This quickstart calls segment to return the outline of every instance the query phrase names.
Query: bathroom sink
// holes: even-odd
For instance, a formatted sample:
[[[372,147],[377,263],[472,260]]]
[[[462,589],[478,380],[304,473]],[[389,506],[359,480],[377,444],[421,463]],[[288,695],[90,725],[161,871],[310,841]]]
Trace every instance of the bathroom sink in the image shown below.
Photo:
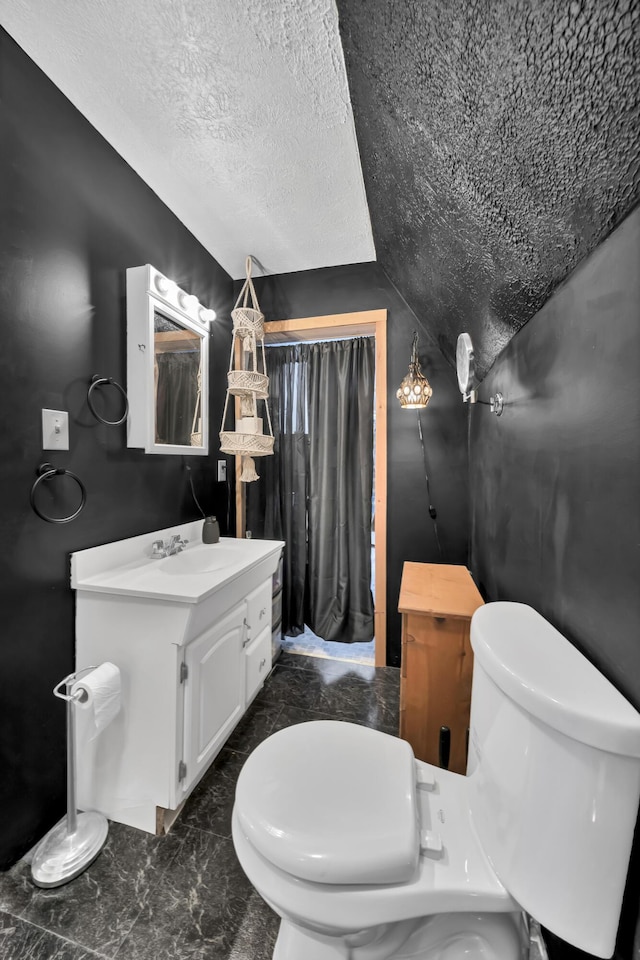
[[[74,589],[102,593],[190,603],[198,603],[219,591],[229,591],[234,583],[240,583],[250,569],[263,576],[271,575],[284,545],[281,541],[221,537],[217,544],[202,544],[202,520],[192,522],[74,553],[71,559],[71,584]],[[156,540],[168,541],[176,535],[188,544],[181,552],[159,559],[152,558],[152,546]]]
[[[237,564],[248,558],[250,554],[245,545],[247,541],[237,540],[224,541],[214,544],[198,544],[187,547],[184,551],[168,557],[159,563],[163,573],[181,576],[210,573]]]

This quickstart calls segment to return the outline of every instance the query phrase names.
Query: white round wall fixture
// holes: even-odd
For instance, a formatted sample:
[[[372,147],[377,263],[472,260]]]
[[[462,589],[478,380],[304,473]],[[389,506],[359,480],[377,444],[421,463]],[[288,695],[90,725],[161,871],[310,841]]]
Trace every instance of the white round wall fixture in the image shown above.
[[[456,351],[456,368],[459,388],[465,400],[471,399],[473,403],[475,399],[474,393],[477,383],[475,372],[475,362],[473,345],[469,333],[463,333],[458,336]]]

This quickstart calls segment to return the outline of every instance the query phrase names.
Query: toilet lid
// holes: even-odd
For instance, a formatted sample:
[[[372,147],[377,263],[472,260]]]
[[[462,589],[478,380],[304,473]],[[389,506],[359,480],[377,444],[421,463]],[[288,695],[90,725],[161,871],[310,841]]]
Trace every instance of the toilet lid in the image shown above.
[[[419,857],[419,832],[416,799],[414,755],[407,741],[357,725],[338,721],[312,721],[283,729],[260,744],[247,760],[239,776],[236,791],[236,812],[244,833],[254,848],[275,866],[300,879],[327,884],[383,884],[405,882],[413,876]]]

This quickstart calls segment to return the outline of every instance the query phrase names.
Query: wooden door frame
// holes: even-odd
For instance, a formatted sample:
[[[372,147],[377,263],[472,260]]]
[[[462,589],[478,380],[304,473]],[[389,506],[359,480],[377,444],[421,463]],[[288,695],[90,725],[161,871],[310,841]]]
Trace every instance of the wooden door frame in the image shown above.
[[[375,447],[375,565],[374,616],[375,666],[386,666],[386,594],[387,572],[387,310],[383,309],[341,314],[265,322],[265,343],[337,339],[350,337],[371,336],[375,337],[375,406],[376,424]],[[244,537],[246,530],[246,505],[244,484],[240,482],[241,458],[236,456],[235,478],[236,482],[236,537]]]

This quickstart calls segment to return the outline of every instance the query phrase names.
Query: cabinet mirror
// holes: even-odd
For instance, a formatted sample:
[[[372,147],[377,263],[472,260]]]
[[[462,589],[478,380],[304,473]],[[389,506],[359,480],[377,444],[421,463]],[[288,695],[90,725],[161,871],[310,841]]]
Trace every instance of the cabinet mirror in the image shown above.
[[[127,319],[128,391],[130,406],[128,425],[128,447],[142,447],[147,453],[204,455],[208,453],[208,418],[209,322],[214,312],[202,307],[196,298],[187,294],[149,265],[127,269]]]

